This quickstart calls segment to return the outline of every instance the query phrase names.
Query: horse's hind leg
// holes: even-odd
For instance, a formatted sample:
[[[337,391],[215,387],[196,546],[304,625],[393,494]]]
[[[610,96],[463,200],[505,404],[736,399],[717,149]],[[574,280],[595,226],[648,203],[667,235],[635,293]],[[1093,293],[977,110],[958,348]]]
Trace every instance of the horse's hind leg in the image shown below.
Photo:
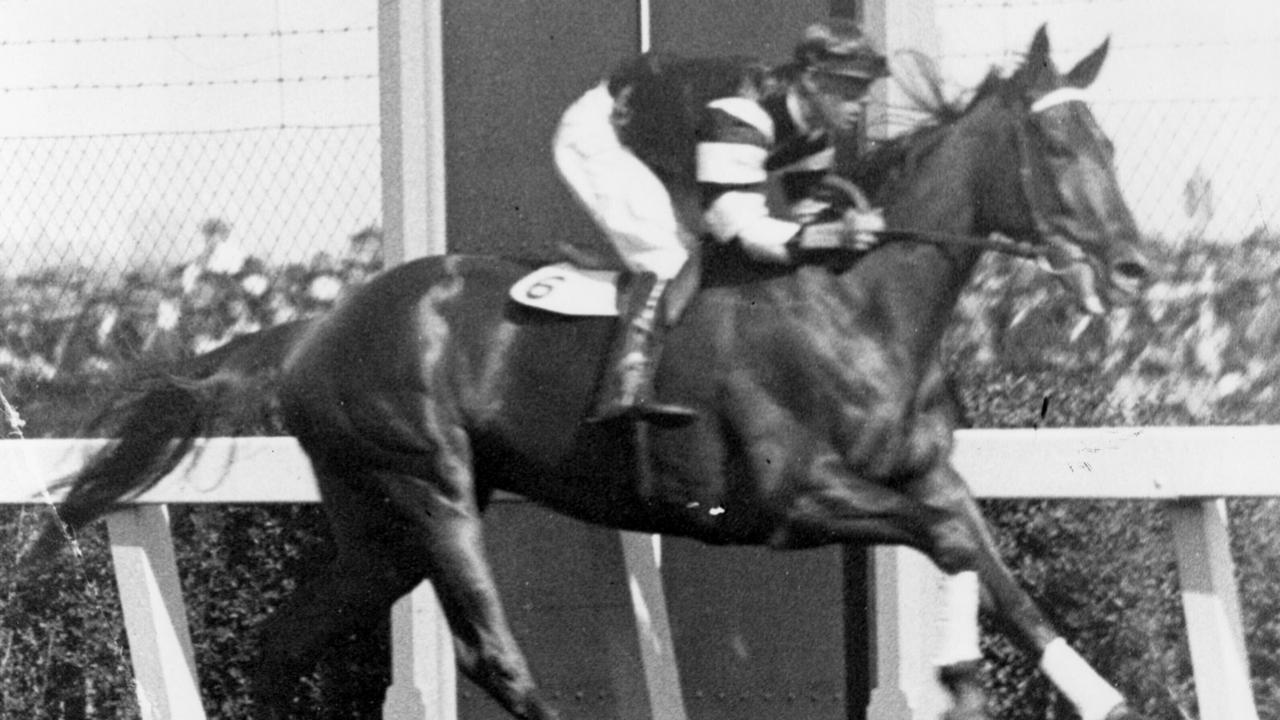
[[[441,493],[437,485],[412,476],[378,471],[337,473],[316,467],[332,529],[340,555],[322,576],[295,593],[264,627],[264,648],[255,689],[259,704],[277,712],[291,705],[298,678],[334,643],[385,616],[396,599],[411,591],[424,577],[432,579],[453,633],[459,667],[516,717],[539,720],[556,716],[537,696],[535,684],[506,621],[483,549],[479,511],[468,493]]]
[[[557,716],[540,697],[524,657],[507,622],[490,566],[484,554],[481,519],[474,499],[465,493],[447,494],[417,478],[384,479],[383,488],[391,503],[412,519],[435,589],[454,635],[460,669],[516,717],[531,720],[549,720]],[[451,465],[454,472],[460,472],[461,463]]]
[[[338,549],[337,556],[323,572],[290,595],[261,628],[261,657],[254,676],[254,693],[261,717],[291,716],[288,711],[299,686],[300,676],[314,668],[319,656],[354,633],[374,627],[379,620],[386,617],[393,603],[416,586],[427,573],[422,556],[394,543],[388,529],[395,525],[386,503],[374,494],[354,491],[361,486],[340,475],[316,466],[316,474],[325,493],[325,507]]]
[[[313,669],[317,661],[329,648],[362,630],[372,629],[379,618],[385,617],[394,601],[415,586],[414,577],[376,554],[345,550],[316,578],[303,585],[261,627],[261,656],[253,677],[254,696],[259,718],[290,717],[301,676]]]
[[[939,511],[938,520],[929,528],[933,543],[928,552],[936,564],[947,573],[951,607],[965,606],[965,589],[954,586],[967,584],[975,570],[982,587],[984,604],[989,605],[1000,624],[1022,648],[1038,659],[1040,666],[1054,683],[1075,705],[1083,720],[1136,720],[1119,693],[1075,653],[1045,617],[1002,560],[978,505],[957,473],[947,465],[922,480],[913,494],[922,502]],[[965,717],[975,698],[981,698],[977,663],[954,654],[943,658],[940,674],[955,696],[957,703],[956,717]],[[959,621],[976,623],[976,607],[969,616]],[[971,651],[975,662],[981,655],[974,646]]]

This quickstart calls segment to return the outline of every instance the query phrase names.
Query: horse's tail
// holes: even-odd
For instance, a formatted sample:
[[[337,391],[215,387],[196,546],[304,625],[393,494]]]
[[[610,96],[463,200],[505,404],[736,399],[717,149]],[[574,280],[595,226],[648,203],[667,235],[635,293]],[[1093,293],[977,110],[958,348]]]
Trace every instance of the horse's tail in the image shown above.
[[[152,488],[190,454],[198,438],[214,435],[279,434],[283,431],[278,412],[277,378],[288,353],[306,323],[296,322],[240,337],[217,350],[191,359],[166,371],[155,371],[134,382],[129,392],[115,399],[87,424],[84,434],[90,437],[116,438],[92,457],[78,472],[54,483],[53,490],[67,490],[53,517],[27,551],[26,558],[36,562],[55,553],[69,533],[120,507],[123,501]]]

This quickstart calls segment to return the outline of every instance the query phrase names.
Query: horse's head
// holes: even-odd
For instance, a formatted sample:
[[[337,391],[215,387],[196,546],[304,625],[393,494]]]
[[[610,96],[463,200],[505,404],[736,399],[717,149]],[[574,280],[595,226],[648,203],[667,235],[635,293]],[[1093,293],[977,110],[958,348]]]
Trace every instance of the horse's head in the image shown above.
[[[1106,41],[1067,72],[1060,74],[1050,57],[1050,44],[1044,26],[1035,35],[1023,65],[1010,77],[997,83],[993,94],[1012,116],[1021,167],[1019,177],[1021,202],[1000,203],[1002,217],[995,223],[1016,235],[1042,244],[1047,266],[1075,294],[1084,310],[1099,314],[1112,305],[1132,302],[1140,293],[1148,276],[1148,264],[1139,247],[1140,238],[1137,226],[1119,188],[1113,165],[1113,147],[1087,106],[1085,89],[1094,81],[1109,49]]]

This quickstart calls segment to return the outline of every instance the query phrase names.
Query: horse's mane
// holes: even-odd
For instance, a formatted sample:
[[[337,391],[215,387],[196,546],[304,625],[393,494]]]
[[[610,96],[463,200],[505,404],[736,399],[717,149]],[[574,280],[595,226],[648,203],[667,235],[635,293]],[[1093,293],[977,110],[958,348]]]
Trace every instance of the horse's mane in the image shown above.
[[[868,194],[875,196],[905,175],[936,148],[945,136],[944,129],[969,113],[980,101],[997,92],[1004,82],[996,68],[992,68],[973,91],[950,97],[945,93],[943,80],[934,63],[926,55],[910,53],[915,71],[909,79],[895,72],[894,77],[912,102],[913,110],[925,116],[913,129],[877,144],[867,153],[852,160],[849,166],[840,169],[841,173],[852,180]]]

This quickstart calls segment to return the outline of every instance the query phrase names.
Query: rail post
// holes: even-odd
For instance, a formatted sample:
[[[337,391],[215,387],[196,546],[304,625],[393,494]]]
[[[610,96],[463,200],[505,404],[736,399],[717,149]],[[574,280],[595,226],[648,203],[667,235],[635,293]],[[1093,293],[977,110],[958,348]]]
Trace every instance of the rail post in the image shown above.
[[[1199,713],[1202,720],[1258,720],[1258,715],[1249,680],[1250,673],[1230,546],[1226,504],[1224,499],[1202,499],[1170,503],[1168,510],[1172,521],[1183,607],[1196,684]]]
[[[870,552],[873,616],[871,620],[874,635],[871,691],[867,720],[920,720],[938,717],[946,707],[946,694],[934,675],[928,642],[936,633],[936,608],[942,604],[942,575],[927,558],[916,551],[900,547],[877,547]],[[913,49],[937,58],[941,39],[935,21],[935,0],[867,0],[859,4],[859,20],[871,41],[893,62],[896,52]],[[889,109],[909,104],[909,98],[890,78],[873,85],[866,120],[866,139],[872,142],[886,140],[904,129],[900,122],[895,122]]]
[[[446,183],[442,0],[379,0],[379,63],[383,233],[388,266],[423,256],[446,252]]]
[[[200,693],[195,661],[177,568],[167,510],[164,505],[139,505],[114,512],[106,518],[114,569],[127,633],[140,711],[143,720],[169,720],[175,718],[202,720],[206,717]]]
[[[638,720],[687,720],[670,625],[661,571],[661,535],[619,531],[619,536],[633,615],[632,623],[637,636],[647,707],[637,708],[634,717]]]
[[[382,142],[383,226],[387,266],[446,252],[446,182],[442,0],[380,0],[378,14],[379,39],[380,119]],[[384,709],[387,718],[397,720],[453,720],[457,717],[455,657],[451,634],[431,583],[425,581],[409,595],[399,600],[393,608],[392,684],[387,693]]]
[[[425,580],[413,592],[397,601],[392,609],[391,624],[393,634],[392,651],[392,682],[387,691],[383,707],[383,720],[451,720],[457,716],[456,668],[452,648],[452,636],[431,583]]]
[[[931,654],[939,623],[939,609],[942,605],[944,576],[926,556],[914,550],[895,547],[877,547],[872,552],[873,617],[869,627],[873,635],[873,684],[866,714],[867,720],[926,720],[940,717],[948,706],[948,699],[934,672]]]

